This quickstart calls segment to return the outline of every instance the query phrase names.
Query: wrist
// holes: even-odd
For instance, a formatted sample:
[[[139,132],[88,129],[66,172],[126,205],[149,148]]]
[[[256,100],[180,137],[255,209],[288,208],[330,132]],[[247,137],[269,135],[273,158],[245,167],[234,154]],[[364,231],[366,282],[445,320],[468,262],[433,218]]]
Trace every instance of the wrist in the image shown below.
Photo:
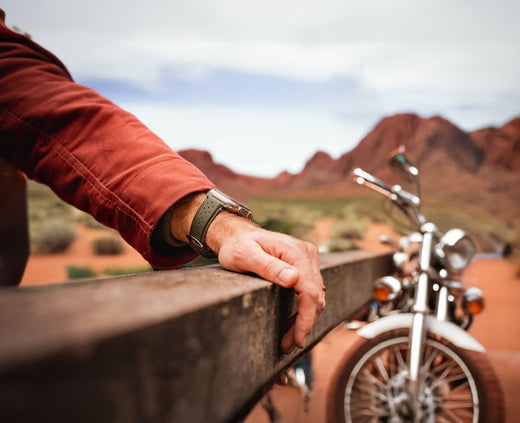
[[[190,194],[178,201],[172,208],[172,212],[170,224],[170,230],[173,237],[179,241],[187,243],[191,225],[194,217],[197,211],[200,207],[206,197],[206,192],[198,192],[196,193]]]
[[[250,222],[252,216],[251,211],[245,206],[216,189],[213,189],[205,193],[201,192],[189,195],[178,201],[172,209],[172,215],[170,229],[173,237],[184,242],[188,241],[191,248],[200,255],[207,257],[217,256],[223,243],[227,240],[236,236],[240,232],[258,228]]]

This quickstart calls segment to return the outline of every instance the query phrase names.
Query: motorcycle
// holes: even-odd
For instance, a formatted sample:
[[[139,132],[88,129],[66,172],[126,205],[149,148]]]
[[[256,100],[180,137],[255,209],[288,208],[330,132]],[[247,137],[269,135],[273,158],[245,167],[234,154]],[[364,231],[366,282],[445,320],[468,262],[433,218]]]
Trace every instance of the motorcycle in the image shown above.
[[[390,160],[391,167],[408,181],[416,184],[417,195],[406,191],[399,185],[389,186],[381,180],[359,168],[354,171],[355,181],[383,195],[404,214],[415,230],[400,239],[393,257],[395,274],[382,277],[374,282],[374,300],[365,316],[367,321],[357,331],[359,338],[341,360],[330,385],[327,402],[327,423],[398,422],[430,423],[437,422],[478,422],[499,423],[504,420],[503,396],[499,382],[485,353],[485,348],[467,332],[475,315],[482,311],[484,304],[482,292],[476,288],[465,289],[461,281],[463,271],[473,259],[476,249],[472,238],[461,229],[451,229],[443,233],[421,214],[419,171],[400,149]]]

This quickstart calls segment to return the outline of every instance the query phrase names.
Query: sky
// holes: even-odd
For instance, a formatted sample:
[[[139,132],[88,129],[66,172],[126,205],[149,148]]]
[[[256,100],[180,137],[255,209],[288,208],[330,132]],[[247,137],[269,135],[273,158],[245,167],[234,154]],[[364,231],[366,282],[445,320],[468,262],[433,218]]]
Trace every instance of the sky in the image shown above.
[[[197,148],[209,151],[215,160],[240,173],[270,177],[284,171],[299,172],[317,150],[324,151],[335,157],[353,149],[381,118],[397,113],[412,112],[425,117],[440,115],[467,131],[489,126],[501,126],[520,113],[520,2],[507,0],[363,0],[266,0],[252,2],[248,0],[3,0],[0,6],[6,13],[6,23],[30,33],[34,40],[58,56],[65,64],[77,82],[90,86],[139,118],[175,150]]]

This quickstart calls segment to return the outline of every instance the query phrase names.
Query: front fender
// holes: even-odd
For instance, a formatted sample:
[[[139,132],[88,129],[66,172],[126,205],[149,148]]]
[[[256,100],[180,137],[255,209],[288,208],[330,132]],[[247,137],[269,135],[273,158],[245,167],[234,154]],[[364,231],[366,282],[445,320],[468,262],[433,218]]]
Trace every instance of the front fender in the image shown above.
[[[458,326],[450,322],[438,320],[432,316],[426,315],[426,327],[428,332],[435,334],[444,338],[451,343],[461,348],[481,352],[486,352],[485,348],[469,334]],[[398,329],[411,329],[413,318],[413,314],[409,313],[397,314],[384,317],[366,325],[357,331],[358,335],[369,339],[386,332]]]

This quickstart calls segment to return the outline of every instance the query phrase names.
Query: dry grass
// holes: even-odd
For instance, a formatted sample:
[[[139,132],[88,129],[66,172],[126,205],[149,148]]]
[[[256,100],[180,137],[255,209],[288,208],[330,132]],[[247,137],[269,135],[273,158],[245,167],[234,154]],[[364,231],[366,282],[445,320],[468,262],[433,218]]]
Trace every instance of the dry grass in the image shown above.
[[[255,221],[266,228],[287,233],[302,239],[308,239],[310,232],[319,219],[330,217],[339,220],[332,230],[331,239],[350,239],[363,236],[367,228],[367,221],[389,223],[397,232],[405,233],[411,229],[405,218],[386,200],[375,194],[368,192],[367,194],[341,197],[299,198],[265,197],[251,197],[247,204],[253,209]],[[497,245],[497,240],[502,240],[513,246],[513,261],[520,262],[520,223],[505,223],[472,207],[470,214],[465,203],[455,197],[437,204],[433,201],[423,207],[423,212],[427,218],[437,224],[441,230],[456,227],[462,228],[474,236],[483,251],[492,251]],[[32,242],[38,237],[38,233],[48,220],[60,220],[65,225],[76,225],[80,223],[105,228],[88,215],[63,202],[47,187],[30,181],[28,185],[30,233]],[[429,199],[434,200],[430,193]]]
[[[379,196],[369,194],[365,196],[332,197],[316,198],[279,198],[275,197],[259,198],[252,198],[247,204],[253,209],[256,221],[261,225],[266,222],[276,222],[276,226],[266,226],[270,229],[284,228],[286,232],[306,240],[309,232],[314,226],[317,220],[327,217],[332,217],[338,220],[333,229],[330,237],[334,240],[362,238],[367,228],[367,221],[387,223],[399,233],[407,233],[411,230],[415,230],[400,211],[393,207],[389,201],[383,199]],[[494,252],[499,248],[501,241],[513,245],[514,258],[520,248],[520,231],[513,228],[509,225],[494,218],[483,214],[471,214],[465,211],[464,204],[457,204],[454,198],[455,204],[426,205],[421,209],[427,219],[433,222],[442,230],[453,228],[460,228],[465,230],[475,238],[480,250],[486,252]]]

